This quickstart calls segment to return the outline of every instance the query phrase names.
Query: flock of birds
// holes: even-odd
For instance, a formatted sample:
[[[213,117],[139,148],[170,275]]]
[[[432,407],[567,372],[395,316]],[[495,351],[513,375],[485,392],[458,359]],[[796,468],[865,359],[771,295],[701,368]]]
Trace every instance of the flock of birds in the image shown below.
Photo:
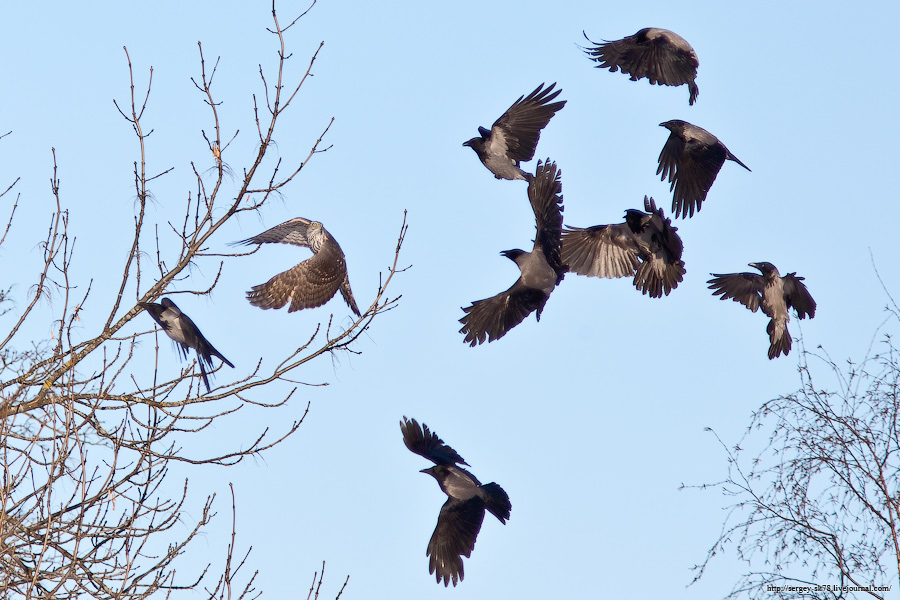
[[[526,180],[528,198],[535,217],[536,233],[531,252],[515,249],[500,253],[516,263],[521,275],[508,290],[465,307],[460,332],[471,346],[500,339],[535,311],[537,321],[551,293],[569,271],[583,276],[606,278],[632,277],[635,288],[655,299],[674,291],[684,278],[683,243],[672,223],[652,198],[644,197],[644,210],[627,209],[624,223],[581,228],[562,225],[563,201],[560,169],[549,159],[538,161],[533,175],[520,166],[533,159],[542,130],[567,101],[554,101],[560,93],[553,83],[520,97],[489,129],[478,127],[479,136],[465,142],[497,179]],[[511,505],[507,493],[496,483],[481,484],[476,477],[458,465],[469,465],[425,425],[404,417],[400,424],[405,446],[436,465],[421,471],[434,477],[448,498],[441,509],[435,529],[427,547],[430,573],[446,586],[464,579],[463,557],[470,557],[487,510],[503,523],[510,517]],[[311,249],[313,256],[246,293],[250,303],[263,309],[279,309],[290,303],[288,312],[321,306],[339,292],[355,315],[361,316],[350,287],[345,257],[337,241],[319,222],[297,217],[236,244],[286,243]],[[646,28],[620,40],[606,41],[584,49],[597,67],[630,75],[631,80],[648,79],[651,84],[688,87],[692,106],[700,93],[695,81],[699,62],[693,49],[685,39],[666,29]],[[671,131],[659,157],[657,174],[669,181],[673,197],[671,212],[676,218],[691,218],[698,212],[726,159],[750,170],[711,133],[686,121],[672,120],[659,124]],[[787,328],[792,307],[800,319],[815,316],[816,304],[800,277],[791,272],[782,277],[776,267],[769,262],[748,263],[761,273],[712,274],[708,287],[723,300],[731,299],[768,316],[769,359],[790,353],[791,337]],[[186,358],[190,349],[195,349],[204,385],[210,391],[207,371],[214,355],[231,367],[235,366],[208,342],[194,323],[167,297],[159,303],[140,303]]]

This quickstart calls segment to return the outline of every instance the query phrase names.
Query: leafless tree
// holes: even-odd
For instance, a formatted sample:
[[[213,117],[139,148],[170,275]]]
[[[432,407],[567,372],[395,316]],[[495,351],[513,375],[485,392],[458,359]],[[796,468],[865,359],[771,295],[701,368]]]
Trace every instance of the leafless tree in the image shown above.
[[[696,566],[696,581],[702,577],[713,556],[733,549],[748,568],[726,598],[883,598],[897,580],[900,563],[900,355],[890,336],[885,336],[881,353],[870,352],[860,364],[839,365],[825,354],[804,353],[800,367],[801,387],[795,392],[766,402],[755,412],[744,438],[731,449],[719,440],[728,456],[728,475],[724,481],[698,487],[718,489],[735,500],[729,507],[721,533],[701,565]],[[752,458],[747,458],[745,448],[752,448]]]
[[[354,351],[354,342],[400,300],[386,291],[398,269],[399,254],[406,230],[405,215],[398,215],[398,238],[384,240],[388,267],[374,297],[359,319],[348,326],[335,327],[329,319],[309,332],[300,348],[286,356],[262,356],[250,374],[204,394],[195,362],[171,378],[157,372],[149,384],[136,358],[141,340],[156,340],[148,319],[129,325],[141,311],[138,302],[154,301],[164,294],[209,294],[233,259],[207,250],[224,224],[243,212],[257,211],[294,179],[314,156],[324,151],[328,122],[302,162],[291,166],[269,156],[277,126],[309,76],[322,45],[311,56],[305,73],[295,82],[285,81],[286,34],[306,12],[283,26],[273,5],[271,30],[278,57],[270,72],[260,66],[261,97],[254,96],[253,129],[258,151],[229,188],[233,169],[225,162],[236,133],[226,135],[214,90],[216,66],[209,66],[199,45],[199,76],[193,81],[208,111],[209,124],[203,135],[211,154],[199,164],[214,161],[213,176],[192,164],[196,188],[187,194],[182,216],[156,224],[148,212],[154,181],[171,171],[147,172],[149,127],[144,120],[152,83],[152,68],[145,88],[138,89],[127,48],[125,52],[131,84],[128,99],[115,105],[134,133],[136,145],[134,167],[135,200],[133,222],[117,226],[132,233],[120,249],[121,273],[111,297],[101,297],[90,281],[77,281],[72,266],[78,255],[55,160],[50,189],[55,207],[41,243],[44,267],[22,299],[12,297],[7,288],[0,295],[0,314],[16,302],[10,326],[0,336],[0,598],[143,598],[182,589],[204,590],[208,598],[254,598],[261,593],[253,588],[254,573],[239,582],[235,579],[248,557],[238,558],[233,536],[224,564],[185,576],[174,565],[213,517],[214,496],[197,496],[187,483],[164,484],[170,466],[177,462],[197,469],[232,465],[275,446],[296,432],[306,414],[277,431],[248,432],[249,439],[234,440],[231,450],[194,456],[179,441],[239,412],[266,410],[286,404],[293,391],[265,404],[250,392],[296,375],[299,368],[319,356]],[[48,310],[53,323],[52,339],[33,342],[28,324],[46,323]],[[215,265],[213,283],[197,287],[190,275],[191,267]],[[3,207],[8,215],[6,230],[0,230],[0,248],[15,220],[16,201]],[[14,181],[0,196],[6,203],[12,195]]]

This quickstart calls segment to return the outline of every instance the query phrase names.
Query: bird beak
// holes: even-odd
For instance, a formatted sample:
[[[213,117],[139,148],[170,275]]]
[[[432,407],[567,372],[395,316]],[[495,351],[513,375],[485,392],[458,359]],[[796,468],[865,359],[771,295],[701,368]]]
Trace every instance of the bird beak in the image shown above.
[[[748,266],[759,269],[759,263],[752,262],[754,263],[748,263]]]

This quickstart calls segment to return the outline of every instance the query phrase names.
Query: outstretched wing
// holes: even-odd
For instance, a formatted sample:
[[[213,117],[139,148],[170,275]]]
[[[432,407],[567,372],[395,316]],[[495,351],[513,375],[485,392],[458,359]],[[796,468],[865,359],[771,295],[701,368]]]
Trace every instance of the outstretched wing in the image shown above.
[[[563,217],[563,198],[561,192],[561,172],[557,167],[556,163],[547,159],[544,163],[538,162],[534,176],[528,185],[528,195],[536,220],[535,252],[539,247],[549,265],[557,275],[557,286],[562,280],[566,269],[565,264],[561,257],[561,240]]]
[[[796,276],[796,273],[788,273],[783,279],[783,288],[785,300],[789,308],[792,307],[796,310],[799,319],[803,319],[807,317],[811,318],[815,317],[816,303],[802,282],[804,278]]]
[[[686,142],[677,134],[671,133],[659,157],[659,166],[657,172],[664,181],[668,177],[670,189],[674,191],[672,209],[673,216],[685,218],[694,214],[695,210],[699,211],[726,158],[726,150],[720,143],[708,144],[691,138]]]
[[[473,347],[486,341],[492,342],[502,337],[534,311],[538,310],[538,318],[548,298],[543,291],[527,287],[519,279],[511,288],[493,297],[473,302],[471,306],[463,309],[466,315],[459,320],[463,325],[459,332],[465,334],[464,341]]]
[[[321,306],[330,300],[341,286],[346,275],[346,269],[336,265],[332,257],[322,252],[271,278],[268,282],[253,287],[247,294],[247,298],[251,304],[263,309],[278,309],[290,302],[289,312]]]
[[[441,508],[436,527],[428,544],[426,555],[430,556],[429,572],[435,574],[438,584],[443,580],[445,587],[452,581],[453,585],[464,579],[463,556],[469,557],[473,549],[484,519],[485,509],[484,501],[477,495],[467,500],[463,501],[450,497]]]
[[[423,457],[438,465],[469,465],[454,449],[447,445],[423,423],[421,427],[415,419],[408,419],[404,416],[400,424],[404,443],[410,451]]]
[[[755,313],[759,308],[764,286],[764,281],[761,275],[745,272],[732,274],[718,274],[712,273],[713,279],[708,280],[710,290],[714,290],[712,295],[720,295],[722,300],[731,299],[742,304]]]
[[[269,243],[282,243],[295,245],[305,247],[311,247],[307,235],[307,228],[312,221],[301,217],[297,217],[274,227],[248,239],[242,240],[234,243],[234,245],[247,245]]]
[[[555,83],[543,90],[543,83],[525,97],[520,97],[501,117],[496,120],[491,129],[491,141],[488,149],[491,154],[504,155],[514,161],[529,161],[533,158],[540,136],[541,130],[548,124],[550,119],[565,105],[566,101],[549,103],[558,96],[561,90],[553,91]]]
[[[631,230],[626,223],[609,225],[599,225],[586,228],[579,228],[567,226],[567,230],[562,233],[562,249],[561,256],[563,264],[567,265],[569,270],[578,274],[591,277],[614,278],[633,276],[640,263],[638,256],[638,248],[633,238]]]

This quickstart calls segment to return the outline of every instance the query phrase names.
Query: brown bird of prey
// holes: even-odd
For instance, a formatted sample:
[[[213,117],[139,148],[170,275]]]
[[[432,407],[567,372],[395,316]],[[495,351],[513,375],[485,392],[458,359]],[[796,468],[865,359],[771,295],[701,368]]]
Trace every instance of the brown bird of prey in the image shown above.
[[[769,359],[789,354],[793,342],[787,327],[790,317],[788,309],[793,307],[799,319],[815,317],[816,303],[802,282],[805,278],[796,276],[793,272],[781,277],[778,270],[773,264],[767,262],[749,263],[748,265],[761,271],[762,275],[752,273],[712,274],[714,278],[708,281],[710,289],[714,290],[712,295],[721,295],[722,300],[731,299],[742,304],[755,313],[759,307],[770,319],[766,330],[770,338]]]
[[[348,277],[345,257],[338,243],[320,222],[298,217],[274,227],[253,237],[235,243],[242,244],[285,243],[309,248],[313,252],[313,256],[290,269],[274,276],[268,282],[253,287],[246,295],[250,303],[263,309],[278,309],[290,302],[289,312],[321,306],[331,299],[339,289],[348,306],[357,316],[361,315],[353,296]]]
[[[751,170],[729,151],[715,136],[704,129],[681,120],[670,120],[659,125],[670,130],[670,134],[659,157],[659,166],[657,172],[664,181],[667,176],[670,183],[670,191],[674,190],[672,209],[675,217],[687,218],[693,216],[695,209],[699,212],[709,190],[726,159],[737,163],[749,171]]]
[[[551,291],[562,281],[566,269],[560,257],[561,245],[562,217],[561,173],[549,159],[544,163],[538,162],[536,171],[528,186],[528,196],[535,215],[537,231],[531,253],[518,249],[503,251],[502,255],[517,263],[521,273],[516,282],[507,290],[493,297],[473,302],[471,306],[463,309],[466,314],[460,321],[463,325],[459,332],[465,334],[465,342],[473,346],[487,341],[492,342],[502,337],[535,310],[538,322]]]
[[[190,349],[195,349],[197,356],[202,378],[208,394],[210,390],[206,367],[213,368],[212,356],[216,356],[230,367],[234,368],[233,364],[212,346],[189,317],[180,311],[173,301],[167,298],[163,298],[160,304],[145,302],[138,302],[139,306],[146,310],[150,315],[173,341],[183,357],[187,358]]]
[[[520,162],[530,161],[534,156],[541,132],[556,112],[564,106],[566,101],[549,103],[560,94],[561,90],[552,91],[555,83],[543,90],[543,83],[527,96],[522,96],[495,122],[490,130],[478,126],[479,136],[462,143],[474,150],[483,164],[499,179],[530,181],[531,175],[519,168]]]
[[[609,68],[611,73],[619,70],[628,75],[633,82],[645,77],[653,84],[673,86],[688,85],[690,94],[689,104],[694,105],[699,92],[695,81],[699,64],[695,51],[687,41],[673,31],[657,28],[644,28],[633,35],[614,41],[593,42],[583,31],[584,37],[595,46],[583,50],[597,63],[596,68]]]
[[[457,465],[468,465],[457,452],[447,445],[424,424],[420,427],[416,420],[404,417],[400,424],[404,442],[409,450],[433,462],[435,466],[420,471],[435,477],[442,491],[449,497],[440,510],[436,527],[427,547],[426,556],[430,557],[429,572],[435,574],[438,584],[443,580],[445,587],[452,581],[453,585],[464,579],[463,556],[470,557],[487,510],[504,524],[510,517],[511,503],[505,491],[496,483],[481,484],[475,476]]]
[[[571,272],[584,276],[611,278],[634,276],[633,282],[636,288],[653,298],[658,298],[669,294],[684,279],[685,267],[681,257],[683,253],[682,241],[670,219],[666,218],[662,209],[656,207],[654,200],[645,196],[644,203],[646,213],[635,209],[626,210],[626,223],[579,228],[567,226],[567,230],[562,233],[562,261]]]

